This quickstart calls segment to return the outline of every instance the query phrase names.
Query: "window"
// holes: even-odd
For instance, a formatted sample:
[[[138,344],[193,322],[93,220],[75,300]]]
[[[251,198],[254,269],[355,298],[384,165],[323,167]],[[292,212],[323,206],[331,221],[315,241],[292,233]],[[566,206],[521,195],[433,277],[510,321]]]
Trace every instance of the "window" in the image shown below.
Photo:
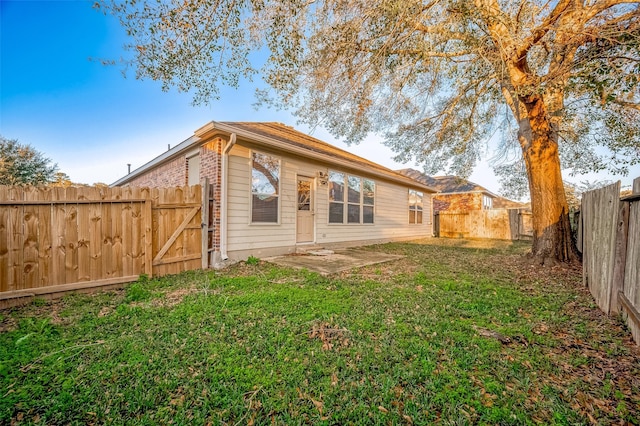
[[[344,223],[344,198],[345,176],[343,173],[329,171],[329,223]]]
[[[374,223],[375,182],[371,180],[349,175],[339,172],[329,171],[329,223],[347,223],[351,224]]]
[[[419,191],[409,189],[409,224],[423,224],[423,193]]]
[[[488,209],[492,209],[492,201],[493,201],[492,197],[486,196],[488,195],[483,195],[483,204],[482,208],[486,210]]]
[[[348,223],[360,223],[361,181],[360,177],[348,176],[347,180],[348,184],[348,208],[347,212]]]
[[[374,209],[375,187],[375,182],[371,180],[367,179],[363,179],[363,203],[363,223],[367,224],[370,223],[370,224],[374,223]]]
[[[252,152],[252,192],[251,221],[254,223],[278,223],[279,200],[280,162],[278,158],[270,155]]]

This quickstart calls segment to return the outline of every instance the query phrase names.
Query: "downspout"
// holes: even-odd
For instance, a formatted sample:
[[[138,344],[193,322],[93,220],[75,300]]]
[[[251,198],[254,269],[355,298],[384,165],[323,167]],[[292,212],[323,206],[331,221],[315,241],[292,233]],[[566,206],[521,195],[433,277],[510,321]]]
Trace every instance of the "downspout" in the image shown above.
[[[230,138],[223,150],[222,155],[222,174],[221,178],[222,180],[220,200],[220,247],[222,261],[228,259],[227,250],[227,227],[228,217],[227,213],[228,173],[228,155],[230,151],[236,143],[236,133],[231,133]]]

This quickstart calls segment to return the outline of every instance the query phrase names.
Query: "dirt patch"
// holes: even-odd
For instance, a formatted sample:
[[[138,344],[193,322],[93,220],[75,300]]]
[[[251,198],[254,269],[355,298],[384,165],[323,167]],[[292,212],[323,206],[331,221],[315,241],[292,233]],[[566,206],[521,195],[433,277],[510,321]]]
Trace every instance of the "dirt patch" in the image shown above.
[[[368,250],[356,249],[345,249],[343,250],[337,250],[333,253],[325,256],[279,256],[266,259],[264,260],[278,265],[313,271],[325,275],[330,275],[357,268],[389,262],[401,259],[405,256]]]
[[[326,322],[319,322],[313,324],[311,329],[308,333],[309,339],[318,339],[323,343],[322,348],[324,350],[328,350],[337,349],[343,347],[348,347],[350,343],[350,333],[347,329],[334,325],[332,325]]]
[[[18,325],[15,319],[11,317],[3,317],[1,321],[0,322],[0,333],[3,333],[13,331],[17,329]]]
[[[196,288],[190,287],[188,288],[184,288],[178,289],[174,291],[168,292],[164,295],[164,297],[160,299],[155,299],[163,302],[161,306],[171,307],[180,304],[186,296],[195,292],[196,292]]]

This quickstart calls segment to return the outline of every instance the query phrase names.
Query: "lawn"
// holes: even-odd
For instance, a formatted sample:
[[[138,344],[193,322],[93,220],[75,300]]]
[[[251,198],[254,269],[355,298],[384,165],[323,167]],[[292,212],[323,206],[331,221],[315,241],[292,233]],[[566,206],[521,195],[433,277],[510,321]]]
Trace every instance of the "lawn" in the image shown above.
[[[310,272],[283,268],[255,259],[220,271],[195,272],[134,283],[122,291],[68,296],[55,302],[39,301],[18,309],[0,311],[0,424],[470,424],[640,424],[640,352],[619,319],[603,316],[581,284],[580,271],[532,267],[522,255],[528,249],[524,244],[469,245],[454,241],[431,240],[421,244],[386,244],[367,249],[405,255],[403,259],[327,277]]]

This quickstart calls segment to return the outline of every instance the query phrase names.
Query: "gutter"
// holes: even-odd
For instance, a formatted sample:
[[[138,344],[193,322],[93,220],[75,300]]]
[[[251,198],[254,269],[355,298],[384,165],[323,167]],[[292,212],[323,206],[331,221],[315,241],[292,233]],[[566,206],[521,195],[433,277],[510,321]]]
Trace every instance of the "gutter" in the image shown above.
[[[227,242],[228,214],[227,210],[228,176],[228,155],[230,151],[236,143],[236,133],[231,133],[229,139],[222,152],[222,174],[221,178],[222,182],[221,188],[220,203],[221,212],[220,213],[220,248],[222,260],[228,260],[227,249]]]

